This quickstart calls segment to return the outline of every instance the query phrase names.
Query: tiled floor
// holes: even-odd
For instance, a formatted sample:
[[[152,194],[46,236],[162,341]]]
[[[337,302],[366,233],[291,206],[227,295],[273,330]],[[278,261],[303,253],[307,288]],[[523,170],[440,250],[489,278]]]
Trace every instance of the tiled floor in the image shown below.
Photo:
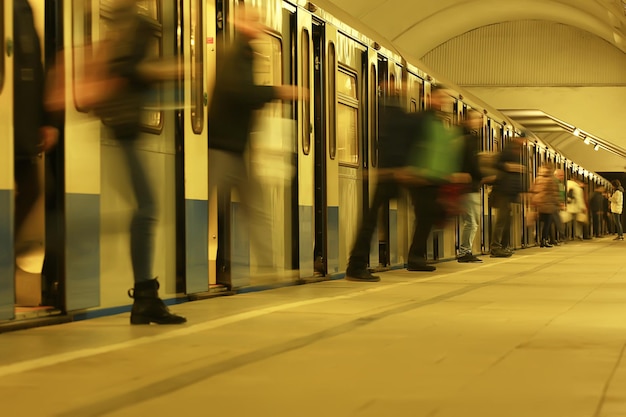
[[[608,239],[574,242],[556,248],[519,250],[511,259],[484,258],[484,264],[441,263],[435,273],[392,271],[383,273],[381,283],[356,283],[340,280],[174,305],[173,310],[188,317],[189,324],[177,327],[129,326],[127,314],[56,326],[0,334],[0,415],[9,417],[34,416],[84,417],[97,416],[246,416],[297,417],[316,416],[447,417],[626,417],[626,243]]]

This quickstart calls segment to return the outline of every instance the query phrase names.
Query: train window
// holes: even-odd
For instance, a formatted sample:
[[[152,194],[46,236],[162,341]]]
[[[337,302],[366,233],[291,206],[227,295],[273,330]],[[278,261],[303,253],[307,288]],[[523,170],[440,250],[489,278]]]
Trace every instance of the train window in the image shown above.
[[[378,163],[378,116],[377,112],[378,106],[378,87],[377,70],[375,65],[371,65],[370,84],[370,117],[371,143],[371,147],[372,151],[371,156],[371,162],[373,167],[376,167]]]
[[[86,67],[93,59],[92,41],[93,35],[91,2],[86,1],[84,2],[74,2],[72,12],[72,40],[73,46],[72,50],[73,56],[73,61],[74,104],[77,110],[83,112],[90,111],[77,99],[77,92],[84,79],[86,71]],[[59,77],[64,77],[64,74],[58,74]]]
[[[0,93],[3,89],[5,76],[5,60],[4,56],[5,56],[4,46],[5,42],[4,41],[5,37],[4,18],[4,0],[0,0],[0,40],[2,40],[0,43]]]
[[[331,42],[328,47],[328,57],[329,67],[328,71],[329,105],[329,155],[331,159],[335,159],[337,150],[336,129],[336,114],[337,108],[336,104],[337,98],[336,83],[337,69],[335,45]]]
[[[410,112],[417,112],[418,108],[417,107],[417,103],[415,99],[411,99],[410,104]]]
[[[349,164],[358,164],[359,147],[358,144],[358,111],[359,105],[356,88],[357,82],[356,75],[342,71],[338,71],[337,76],[338,104],[337,113],[337,151],[339,162]]]
[[[191,78],[190,82],[191,92],[191,121],[193,132],[197,134],[202,133],[204,125],[204,61],[204,53],[202,29],[202,0],[190,0],[190,60]]]
[[[310,47],[309,32],[305,29],[302,33],[302,85],[305,90],[310,91]],[[310,125],[310,99],[303,100],[302,107],[303,107],[302,132],[302,145],[304,154],[308,155],[310,151],[311,138]]]

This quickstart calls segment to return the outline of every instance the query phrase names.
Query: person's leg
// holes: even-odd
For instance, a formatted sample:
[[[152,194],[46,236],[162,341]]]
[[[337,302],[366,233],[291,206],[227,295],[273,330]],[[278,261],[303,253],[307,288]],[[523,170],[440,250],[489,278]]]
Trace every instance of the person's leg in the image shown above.
[[[138,150],[132,140],[119,143],[128,164],[132,188],[136,198],[137,208],[133,216],[130,229],[131,247],[131,258],[135,284],[133,290],[129,290],[129,296],[134,299],[131,315],[131,324],[180,324],[187,322],[185,318],[171,313],[158,296],[159,283],[152,273],[155,244],[155,230],[158,213],[156,198],[149,180],[146,169],[143,165]]]
[[[388,204],[390,199],[397,196],[398,188],[396,182],[383,182],[377,184],[372,201],[371,205],[365,214],[361,222],[350,256],[346,271],[346,278],[350,280],[373,281],[379,281],[378,277],[373,275],[367,270],[367,266],[372,236],[377,224],[379,211],[384,204]]]
[[[459,258],[467,257],[466,258],[472,257],[472,245],[479,226],[480,206],[480,193],[469,193],[465,195],[465,212],[461,215],[462,223],[461,233],[459,247]]]
[[[496,219],[492,231],[490,248],[492,252],[503,251],[503,237],[505,230],[509,224],[510,210],[509,199],[505,196],[494,194],[492,197],[492,206],[496,211]]]
[[[621,221],[621,214],[619,213],[614,213],[613,216],[614,216],[614,220],[615,226],[617,233],[617,238],[619,239],[623,239],[623,229]]]
[[[541,246],[546,247],[553,247],[549,242],[549,238],[550,228],[552,221],[552,213],[540,213],[540,221],[543,222],[541,240]]]
[[[16,159],[14,163],[14,176],[16,188],[15,192],[14,225],[14,236],[18,236],[23,226],[25,220],[32,210],[39,196],[41,189],[37,166],[37,159]]]
[[[436,187],[423,187],[410,190],[416,221],[413,238],[409,251],[408,260],[408,269],[416,271],[433,271],[437,268],[426,263],[427,240],[435,220],[441,209],[436,201],[438,190]]]

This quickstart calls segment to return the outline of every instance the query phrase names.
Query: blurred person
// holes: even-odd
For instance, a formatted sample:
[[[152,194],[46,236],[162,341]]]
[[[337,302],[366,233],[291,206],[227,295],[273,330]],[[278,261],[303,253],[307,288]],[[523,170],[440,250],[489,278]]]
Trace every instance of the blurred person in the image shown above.
[[[562,241],[565,232],[564,229],[563,215],[569,216],[565,210],[566,208],[566,194],[564,180],[564,172],[561,168],[554,170],[553,177],[558,190],[558,203],[559,209],[554,212],[553,215],[552,223],[554,227],[554,237],[550,240],[550,244],[555,245],[559,245],[559,242]]]
[[[584,197],[584,193],[581,182],[575,179],[569,179],[567,182],[567,203],[566,210],[571,216],[571,218],[573,233],[572,239],[576,239],[583,240],[583,224],[587,222],[587,209]]]
[[[610,203],[610,208],[612,215],[613,222],[615,229],[617,233],[617,237],[613,240],[624,240],[623,233],[623,229],[621,220],[621,216],[623,207],[623,196],[624,190],[619,180],[615,179],[612,183],[614,190],[609,199]]]
[[[549,242],[549,236],[550,228],[554,215],[559,209],[559,192],[557,184],[554,180],[553,169],[546,165],[539,167],[538,175],[530,191],[533,194],[531,199],[533,206],[535,206],[539,215],[538,221],[542,226],[540,247],[554,247]]]
[[[477,262],[483,261],[472,253],[472,248],[475,236],[479,226],[481,209],[480,194],[482,175],[478,159],[478,154],[480,150],[480,137],[479,133],[483,126],[483,115],[478,111],[473,109],[468,111],[467,117],[463,122],[464,138],[463,143],[464,147],[462,157],[463,157],[461,171],[469,174],[471,178],[470,188],[464,196],[464,210],[461,216],[462,225],[459,246],[459,255],[457,260],[462,263]]]
[[[498,163],[500,171],[495,181],[491,195],[492,207],[497,210],[496,219],[492,232],[490,248],[491,257],[511,257],[512,251],[506,249],[504,245],[505,230],[508,234],[511,224],[511,205],[518,200],[520,193],[524,191],[523,184],[523,174],[526,168],[522,161],[522,149],[526,142],[524,132],[521,137],[516,137],[507,143],[500,156]]]
[[[128,295],[134,299],[130,320],[131,324],[181,324],[186,322],[185,318],[171,313],[158,295],[159,283],[152,273],[155,247],[155,230],[158,219],[157,197],[136,144],[141,128],[141,111],[153,83],[171,78],[175,75],[162,70],[163,64],[150,61],[148,55],[154,35],[152,25],[148,19],[138,13],[136,0],[119,0],[113,4],[112,18],[106,40],[99,52],[104,67],[101,71],[103,75],[101,95],[93,98],[94,110],[106,126],[110,128],[118,142],[129,169],[131,185],[136,199],[137,207],[132,218],[130,230],[130,246],[135,288],[129,290]]]
[[[606,235],[609,234],[613,234],[613,221],[611,218],[611,204],[609,200],[610,195],[605,187],[605,191],[602,195],[602,234]]]
[[[603,202],[604,187],[597,187],[592,193],[589,199],[589,209],[591,214],[592,226],[592,232],[594,237],[601,237],[602,233]]]
[[[58,139],[59,131],[53,125],[50,114],[44,109],[45,74],[42,60],[41,42],[35,27],[32,9],[27,0],[13,0],[14,39],[14,87],[13,105],[14,151],[15,206],[14,229],[14,236],[17,237],[40,195],[43,187],[38,172],[39,157],[42,153],[50,151],[55,145]]]
[[[411,195],[416,214],[417,225],[409,252],[407,267],[408,271],[433,271],[437,268],[426,263],[427,240],[433,225],[446,219],[450,209],[456,210],[459,195],[464,183],[470,183],[470,178],[468,174],[460,172],[462,152],[462,135],[456,126],[450,126],[443,122],[448,116],[445,111],[453,101],[445,86],[432,86],[430,98],[431,104],[429,109],[420,113],[414,114],[416,139],[409,157],[409,182],[413,188]]]
[[[218,192],[230,199],[230,189],[236,188],[249,224],[252,245],[261,261],[259,267],[265,272],[271,272],[274,268],[269,216],[264,209],[262,188],[256,178],[250,175],[244,153],[249,144],[251,130],[255,120],[255,111],[274,100],[293,100],[298,98],[297,87],[289,85],[277,86],[256,85],[253,76],[254,51],[250,43],[262,33],[263,27],[259,21],[259,15],[254,9],[240,5],[235,10],[235,34],[233,42],[220,56],[216,74],[216,80],[209,111],[209,170],[210,194],[217,188]],[[222,258],[222,251],[218,247],[218,263],[226,265],[230,260]]]
[[[370,246],[373,233],[378,221],[378,215],[381,207],[388,205],[390,200],[397,197],[401,187],[407,187],[410,193],[414,192],[414,188],[399,180],[395,174],[397,170],[403,167],[408,163],[407,158],[415,137],[414,124],[409,115],[404,111],[400,98],[394,91],[389,96],[382,98],[379,111],[378,158],[378,179],[370,207],[363,216],[349,259],[346,271],[346,279],[351,281],[374,282],[380,281],[380,277],[372,274],[367,268]],[[414,211],[417,219],[418,214],[415,204]],[[414,227],[417,231],[417,222]],[[415,249],[415,245],[410,246]]]

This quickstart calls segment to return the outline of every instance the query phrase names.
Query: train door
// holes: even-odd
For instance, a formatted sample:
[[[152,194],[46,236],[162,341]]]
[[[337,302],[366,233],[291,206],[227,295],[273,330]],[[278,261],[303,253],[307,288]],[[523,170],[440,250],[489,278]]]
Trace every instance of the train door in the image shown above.
[[[314,18],[312,22],[313,83],[313,89],[311,93],[313,101],[313,133],[314,187],[314,223],[315,227],[314,264],[315,273],[324,276],[328,273],[328,257],[329,253],[328,242],[329,217],[333,217],[331,223],[336,223],[338,219],[334,212],[328,205],[328,191],[327,170],[328,162],[326,158],[327,152],[326,138],[327,134],[326,123],[326,99],[325,78],[330,74],[326,74],[325,31],[324,23]]]
[[[314,275],[315,241],[316,235],[315,214],[314,210],[315,204],[315,152],[312,145],[313,128],[311,104],[315,95],[310,93],[308,98],[297,103],[298,120],[297,127],[298,147],[297,145],[298,163],[297,173],[298,181],[298,217],[299,221],[298,234],[299,274],[300,278],[306,278]],[[296,67],[297,83],[302,90],[311,91],[313,64],[312,53],[313,49],[312,42],[312,19],[310,14],[298,10],[296,17],[297,61]]]
[[[390,219],[390,205],[393,204],[397,212],[397,206],[393,200],[389,205],[382,206],[378,215],[378,221],[373,236],[370,254],[370,266],[375,269],[389,265]],[[396,77],[394,71],[395,64],[382,55],[378,54],[377,59],[378,69],[378,73],[376,89],[374,90],[378,99],[377,108],[377,113],[380,114],[380,106],[388,100],[391,100],[396,91]],[[375,169],[378,164],[378,132],[373,129],[370,133],[372,147],[370,164]],[[376,184],[377,180],[377,170],[368,170],[368,183]],[[369,187],[369,201],[373,198],[376,189]],[[363,208],[368,211],[368,206]]]
[[[13,75],[13,54],[11,49],[13,20],[13,2],[9,0],[0,0],[0,107],[4,110],[0,111],[0,245],[3,249],[0,253],[0,320],[10,319],[14,317],[14,271],[13,226],[14,188],[12,127],[13,121],[13,89],[12,85]]]
[[[59,313],[62,301],[59,290],[60,278],[58,268],[62,251],[56,249],[61,248],[61,242],[52,238],[58,238],[57,230],[59,216],[52,216],[46,209],[52,198],[59,197],[59,187],[60,181],[53,181],[51,170],[55,167],[62,171],[61,167],[57,164],[62,146],[58,146],[48,154],[42,152],[36,158],[15,160],[16,176],[23,176],[25,165],[36,168],[36,174],[32,178],[28,173],[26,182],[16,181],[14,216],[21,227],[14,229],[15,259],[15,302],[17,318],[31,318],[34,310],[36,317],[44,316],[43,311]],[[48,24],[48,17],[59,11],[57,2],[49,2],[45,4],[30,1],[35,25],[42,49],[41,61],[46,62],[48,56],[54,57],[58,46],[59,28],[54,23]],[[28,208],[20,207],[19,200],[20,187],[24,187],[21,192],[28,193],[34,184],[38,184],[38,195],[33,205]],[[12,102],[11,108],[14,112],[16,107]],[[29,111],[36,111],[33,106]],[[23,108],[16,110],[23,113]],[[46,251],[47,247],[55,250]],[[52,191],[46,194],[46,190]],[[53,214],[61,214],[57,211]]]
[[[183,99],[182,108],[177,110],[176,119],[176,144],[177,204],[176,229],[179,248],[177,259],[177,292],[196,293],[208,291],[210,285],[216,287],[216,261],[215,257],[217,241],[216,236],[209,237],[209,224],[216,216],[209,218],[209,200],[216,208],[216,199],[211,200],[208,194],[208,177],[207,116],[208,90],[207,81],[214,82],[214,76],[207,80],[206,73],[215,74],[215,32],[216,16],[215,3],[198,0],[191,0],[184,4],[179,2],[177,12],[177,44],[179,59],[183,61],[181,78],[177,82],[176,92],[183,96],[175,98],[177,102]],[[211,210],[212,215],[216,215],[216,210]],[[209,245],[214,250],[209,252]]]
[[[363,168],[368,168],[370,164],[371,146],[370,126],[371,120],[367,114],[371,108],[370,96],[371,92],[367,82],[367,69],[375,58],[375,54],[368,55],[368,48],[353,39],[339,33],[337,40],[338,68],[336,81],[337,89],[337,151],[338,175],[336,181],[339,197],[339,270],[345,270],[350,251],[354,243],[363,211],[364,204],[368,204],[369,200],[363,196],[368,194],[367,187],[372,187],[372,181],[363,182]],[[378,255],[377,248],[374,256]]]

